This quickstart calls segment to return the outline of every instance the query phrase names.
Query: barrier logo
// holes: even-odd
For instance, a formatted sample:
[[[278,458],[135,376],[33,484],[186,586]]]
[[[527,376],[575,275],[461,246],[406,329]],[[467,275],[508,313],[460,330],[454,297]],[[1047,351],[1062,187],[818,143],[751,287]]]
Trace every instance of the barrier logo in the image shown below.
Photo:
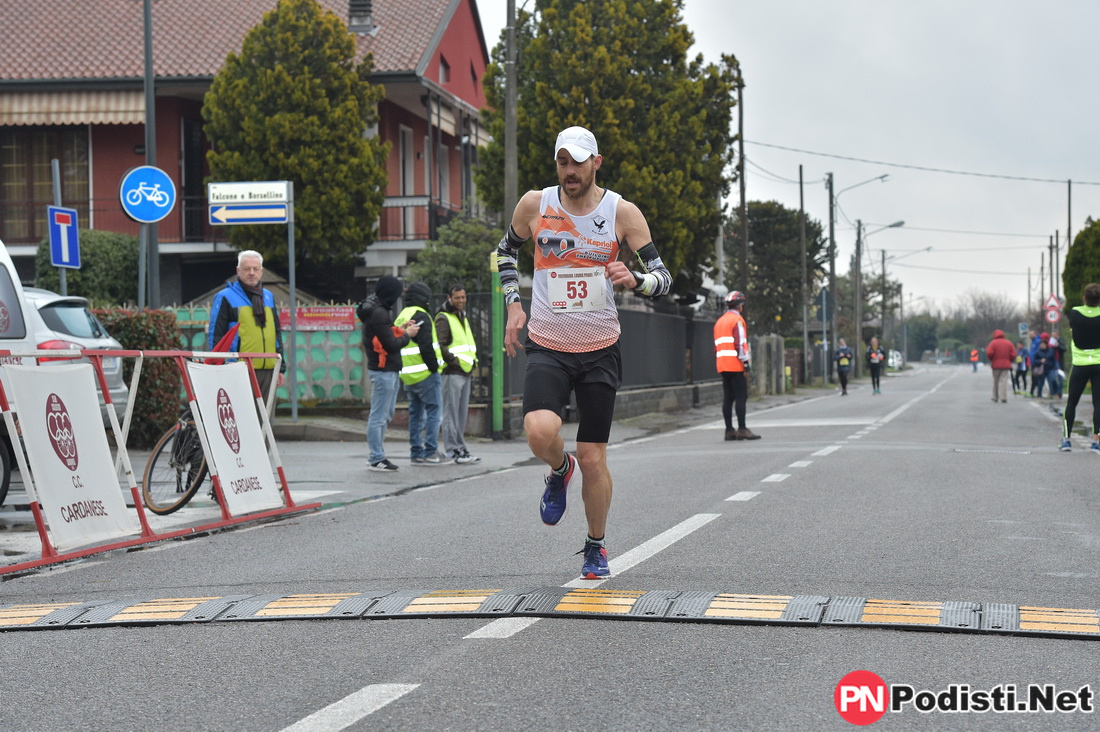
[[[55,452],[64,465],[73,472],[78,468],[78,453],[70,415],[65,405],[58,395],[52,393],[47,397],[46,412],[46,421],[48,436]]]
[[[10,313],[6,305],[3,301],[0,301],[0,333],[5,333],[9,330],[11,323]]]
[[[224,438],[232,451],[236,454],[240,452],[240,438],[233,408],[227,393],[224,388],[219,390],[217,397],[217,412],[219,425]]]

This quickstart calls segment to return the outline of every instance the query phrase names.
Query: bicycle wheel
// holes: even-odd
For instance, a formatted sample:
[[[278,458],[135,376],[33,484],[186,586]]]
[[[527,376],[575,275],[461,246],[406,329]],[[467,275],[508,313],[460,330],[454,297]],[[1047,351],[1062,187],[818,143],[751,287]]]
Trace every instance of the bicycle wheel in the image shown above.
[[[160,438],[148,462],[144,473],[142,487],[144,501],[148,509],[159,515],[171,514],[186,504],[194,495],[204,480],[208,471],[200,440],[193,421],[178,423]]]

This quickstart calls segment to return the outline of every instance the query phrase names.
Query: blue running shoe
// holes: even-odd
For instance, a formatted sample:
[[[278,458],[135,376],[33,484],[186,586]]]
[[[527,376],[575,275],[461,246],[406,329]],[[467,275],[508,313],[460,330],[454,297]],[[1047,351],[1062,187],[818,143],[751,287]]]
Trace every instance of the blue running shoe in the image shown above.
[[[1061,451],[1068,452],[1072,450],[1071,440],[1068,438],[1066,438],[1061,441],[1060,448]]]
[[[545,481],[545,490],[540,503],[540,515],[543,522],[548,525],[555,525],[560,521],[566,510],[567,504],[567,489],[577,471],[577,461],[571,454],[565,453],[569,464],[568,468],[564,476],[552,471]]]
[[[1100,441],[1093,441],[1090,446],[1090,451],[1097,454],[1100,454]]]
[[[607,552],[605,547],[601,545],[586,541],[584,548],[576,554],[583,554],[584,558],[582,566],[582,579],[599,579],[608,577],[610,574],[607,557]]]

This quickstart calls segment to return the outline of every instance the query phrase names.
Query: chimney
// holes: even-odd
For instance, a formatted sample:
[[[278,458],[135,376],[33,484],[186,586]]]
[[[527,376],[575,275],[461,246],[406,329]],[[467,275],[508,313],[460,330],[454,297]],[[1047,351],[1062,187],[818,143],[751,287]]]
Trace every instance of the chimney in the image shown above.
[[[372,33],[376,30],[372,20],[372,0],[349,0],[348,21],[348,27],[351,32],[361,34]]]

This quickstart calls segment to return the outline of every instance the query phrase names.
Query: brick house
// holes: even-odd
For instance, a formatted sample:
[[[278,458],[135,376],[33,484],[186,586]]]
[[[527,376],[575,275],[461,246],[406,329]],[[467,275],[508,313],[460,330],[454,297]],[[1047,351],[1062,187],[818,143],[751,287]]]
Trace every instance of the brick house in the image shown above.
[[[118,201],[120,178],[132,167],[145,163],[143,5],[139,0],[53,0],[47,2],[0,0],[0,13],[6,20],[0,44],[0,233],[25,281],[33,280],[35,245],[47,236],[44,207],[52,203],[51,159],[60,160],[63,205],[78,209],[81,227],[138,234],[139,226],[124,215]],[[441,224],[475,197],[472,172],[486,137],[478,116],[485,103],[482,85],[488,57],[475,0],[321,0],[320,4],[345,20],[356,34],[358,54],[374,53],[374,81],[386,90],[376,134],[392,143],[385,203],[375,242],[364,252],[356,278],[401,272]],[[156,117],[156,162],[177,185],[178,200],[174,211],[158,225],[162,303],[183,302],[222,281],[231,271],[231,255],[221,228],[208,225],[201,104],[205,93],[229,52],[239,51],[243,37],[278,0],[238,0],[228,3],[211,0],[156,0],[152,3]]]

